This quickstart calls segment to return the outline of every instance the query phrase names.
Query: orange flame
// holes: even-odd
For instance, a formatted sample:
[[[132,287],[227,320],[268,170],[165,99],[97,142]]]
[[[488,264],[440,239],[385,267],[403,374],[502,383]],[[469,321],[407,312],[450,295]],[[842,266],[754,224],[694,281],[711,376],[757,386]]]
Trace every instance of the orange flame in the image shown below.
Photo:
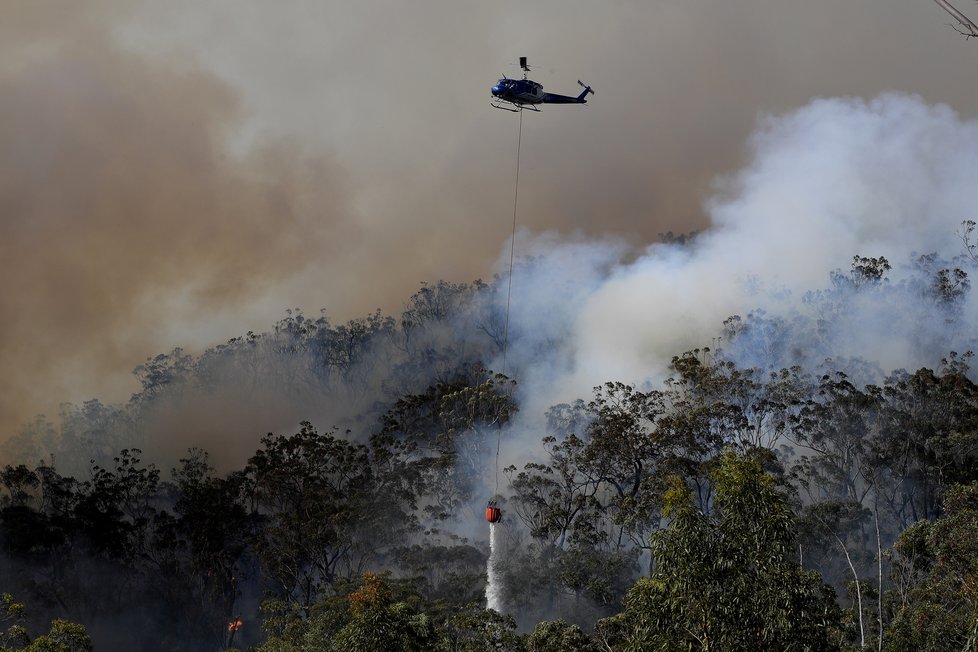
[[[243,622],[240,618],[236,618],[236,619],[228,623],[228,632],[231,633],[235,632],[239,630],[243,624]]]

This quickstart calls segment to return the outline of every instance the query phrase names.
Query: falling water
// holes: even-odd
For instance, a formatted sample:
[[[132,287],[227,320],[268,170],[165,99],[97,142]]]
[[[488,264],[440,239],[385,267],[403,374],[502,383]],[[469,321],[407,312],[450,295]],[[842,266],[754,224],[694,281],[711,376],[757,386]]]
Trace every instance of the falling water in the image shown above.
[[[497,570],[497,561],[496,557],[498,553],[496,540],[497,534],[496,524],[490,523],[490,553],[487,564],[487,573],[488,581],[486,589],[486,594],[487,608],[492,609],[498,612],[502,612],[502,592],[500,584],[500,580]]]

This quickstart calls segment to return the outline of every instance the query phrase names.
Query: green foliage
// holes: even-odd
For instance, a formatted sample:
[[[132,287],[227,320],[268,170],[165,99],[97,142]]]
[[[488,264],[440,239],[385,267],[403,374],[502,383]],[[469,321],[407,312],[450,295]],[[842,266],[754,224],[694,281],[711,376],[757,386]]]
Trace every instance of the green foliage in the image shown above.
[[[14,650],[21,649],[31,641],[26,628],[22,623],[26,617],[26,610],[23,604],[15,601],[12,595],[3,592],[0,596],[0,626],[5,626],[6,630],[0,633],[0,651]]]
[[[903,532],[895,547],[898,557],[894,569],[898,576],[898,609],[887,632],[886,649],[894,651],[908,649],[934,651],[974,649],[978,642],[975,625],[978,621],[978,483],[950,487],[944,501],[945,516],[932,523],[923,520]]]
[[[330,650],[356,652],[419,652],[431,649],[435,643],[435,631],[429,618],[423,614],[415,614],[404,603],[375,604],[356,611],[350,623],[338,632],[331,647],[309,647],[310,652],[316,652]]]
[[[437,650],[445,652],[523,652],[525,648],[524,637],[516,632],[516,622],[512,616],[501,614],[493,610],[485,610],[475,604],[460,607],[456,607],[455,611],[442,621],[439,626],[440,639]]]
[[[778,490],[776,482],[755,459],[726,452],[713,470],[717,496],[709,514],[697,508],[686,484],[675,478],[665,495],[665,510],[671,521],[668,527],[652,536],[656,567],[650,578],[640,580],[627,596],[624,612],[603,624],[603,630],[618,638],[626,650],[735,649],[770,650],[831,650],[829,631],[838,624],[839,615],[831,593],[814,572],[804,570],[788,558],[793,540],[793,517],[785,496]]]
[[[38,636],[32,640],[23,622],[26,618],[26,610],[23,604],[17,603],[10,594],[5,593],[0,596],[0,627],[6,626],[6,631],[0,631],[0,652],[92,652],[94,648],[85,628],[81,625],[62,619],[52,620],[49,632]]]
[[[260,606],[259,611],[263,630],[267,637],[263,644],[255,648],[253,652],[299,652],[302,648],[304,637],[309,628],[309,621],[303,617],[301,610],[296,604],[290,602],[278,600],[264,600]]]
[[[540,622],[528,637],[526,643],[528,652],[598,652],[599,648],[596,642],[576,625],[569,624],[562,620]]]
[[[324,599],[312,607],[309,617],[304,617],[299,609],[285,602],[268,602],[263,605],[264,620],[263,627],[270,637],[255,652],[357,652],[449,650],[455,652],[483,650],[521,650],[519,637],[514,634],[515,624],[512,619],[490,612],[462,609],[439,620],[418,609],[419,600],[411,581],[393,580],[385,576],[366,573],[354,583],[339,587],[340,595]]]
[[[416,544],[402,548],[397,555],[397,564],[418,581],[418,589],[422,598],[429,604],[462,605],[483,600],[487,554],[465,541],[453,536],[443,543]],[[432,531],[430,538],[434,539],[438,534]]]

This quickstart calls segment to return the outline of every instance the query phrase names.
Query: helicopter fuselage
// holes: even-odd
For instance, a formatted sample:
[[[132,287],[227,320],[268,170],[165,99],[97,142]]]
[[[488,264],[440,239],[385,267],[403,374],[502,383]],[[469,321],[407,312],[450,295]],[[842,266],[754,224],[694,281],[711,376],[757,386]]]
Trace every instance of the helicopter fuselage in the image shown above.
[[[543,104],[585,104],[587,95],[594,92],[590,87],[579,81],[584,90],[580,95],[575,97],[544,92],[542,84],[525,78],[521,79],[504,78],[498,80],[495,86],[490,89],[495,100],[506,103],[515,108],[507,109],[517,111],[523,108],[530,108],[537,110],[534,105]],[[494,104],[495,108],[508,108]]]
[[[492,95],[497,99],[515,104],[538,104],[544,102],[545,93],[541,84],[527,79],[520,80],[504,78],[499,80],[491,90]]]

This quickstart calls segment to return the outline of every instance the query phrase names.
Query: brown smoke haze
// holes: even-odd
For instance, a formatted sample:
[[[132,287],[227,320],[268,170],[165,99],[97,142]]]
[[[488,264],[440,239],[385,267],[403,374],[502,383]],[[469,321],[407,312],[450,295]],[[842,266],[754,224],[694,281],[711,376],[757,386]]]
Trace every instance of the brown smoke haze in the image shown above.
[[[4,317],[0,332],[0,357],[3,367],[1,394],[5,426],[53,400],[84,392],[119,390],[117,375],[161,345],[167,320],[186,318],[185,312],[217,313],[257,295],[356,237],[349,229],[345,175],[323,155],[305,156],[299,148],[271,144],[237,157],[225,151],[224,140],[237,119],[237,92],[213,75],[200,69],[172,65],[118,48],[107,31],[94,24],[75,25],[53,5],[24,7],[21,26],[39,31],[40,40],[25,39],[6,47],[0,86],[0,200],[4,231],[0,251],[5,264],[0,300]]]
[[[973,84],[964,83],[978,58],[978,47],[947,28],[948,19],[930,0],[878,0],[775,3],[768,0],[627,2],[546,1],[529,3],[253,1],[138,3],[7,2],[0,7],[0,336],[0,434],[37,412],[95,396],[118,402],[136,388],[129,371],[148,356],[180,346],[192,351],[251,330],[266,330],[292,305],[313,313],[323,306],[335,322],[378,308],[396,312],[421,281],[485,278],[509,240],[518,117],[488,108],[489,87],[503,73],[515,76],[520,54],[537,65],[531,76],[552,92],[576,94],[578,77],[597,90],[587,107],[552,107],[524,116],[519,218],[529,230],[621,235],[640,248],[664,232],[707,228],[702,207],[718,177],[737,169],[758,116],[797,107],[818,96],[873,96],[888,89],[920,94],[928,103],[946,102],[967,118],[978,110]]]

